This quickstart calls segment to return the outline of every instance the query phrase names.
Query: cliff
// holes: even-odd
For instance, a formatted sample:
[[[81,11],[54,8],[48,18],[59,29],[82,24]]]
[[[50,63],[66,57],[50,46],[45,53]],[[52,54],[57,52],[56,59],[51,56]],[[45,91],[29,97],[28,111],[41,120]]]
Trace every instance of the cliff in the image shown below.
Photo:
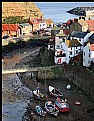
[[[10,16],[21,16],[25,18],[30,18],[28,17],[33,18],[40,18],[40,17],[44,18],[44,16],[40,10],[35,4],[34,2],[2,2],[2,19],[3,19]]]

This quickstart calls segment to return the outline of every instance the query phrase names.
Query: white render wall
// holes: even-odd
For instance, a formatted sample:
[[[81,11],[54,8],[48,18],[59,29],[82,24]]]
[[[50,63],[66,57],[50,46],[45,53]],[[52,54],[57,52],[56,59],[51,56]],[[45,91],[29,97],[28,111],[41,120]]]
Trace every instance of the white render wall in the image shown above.
[[[89,53],[91,53],[89,50],[89,48],[88,43],[83,49],[83,66],[89,67],[91,61],[91,57],[89,57]],[[84,54],[85,52],[85,56]]]
[[[39,29],[43,29],[47,28],[47,27],[46,23],[40,23],[39,25]]]
[[[61,41],[62,43],[62,38],[59,38],[57,35],[55,38],[55,49],[56,47],[56,46],[60,44]]]

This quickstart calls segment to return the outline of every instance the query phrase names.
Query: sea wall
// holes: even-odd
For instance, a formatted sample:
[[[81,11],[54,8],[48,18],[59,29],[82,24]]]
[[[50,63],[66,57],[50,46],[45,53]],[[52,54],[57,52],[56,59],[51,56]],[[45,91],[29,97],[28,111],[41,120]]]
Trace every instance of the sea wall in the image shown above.
[[[57,79],[55,78],[62,79],[66,79],[64,80],[71,82],[69,83],[73,83],[79,88],[83,91],[90,97],[93,102],[94,100],[94,77],[93,73],[91,73],[89,69],[85,67],[79,66],[71,66],[68,65],[64,66],[60,66],[60,67],[58,66],[52,69],[47,72],[46,73],[46,79]],[[38,71],[38,77],[40,80],[44,80],[45,78],[45,72],[40,71],[39,73]]]
[[[69,12],[67,13],[78,15],[85,16],[89,13],[88,12],[92,14],[93,16],[94,14],[92,11],[94,10],[94,7],[77,7],[72,9],[66,12]]]
[[[78,66],[66,66],[61,69],[62,73],[62,77],[71,82],[72,82],[81,89],[94,101],[94,76],[87,68]]]

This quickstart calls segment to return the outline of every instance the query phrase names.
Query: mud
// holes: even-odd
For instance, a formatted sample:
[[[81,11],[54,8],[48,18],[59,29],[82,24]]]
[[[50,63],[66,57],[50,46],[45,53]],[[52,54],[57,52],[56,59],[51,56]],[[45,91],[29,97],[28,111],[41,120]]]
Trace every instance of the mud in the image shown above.
[[[28,105],[27,110],[25,116],[26,117],[28,118],[28,121],[40,121],[38,120],[43,121],[93,121],[94,119],[94,103],[80,90],[75,86],[73,84],[69,84],[71,85],[71,89],[69,90],[66,89],[67,84],[68,84],[70,83],[66,81],[61,79],[62,80],[58,79],[60,80],[55,79],[57,80],[46,80],[47,92],[48,100],[51,100],[54,104],[54,102],[56,98],[49,95],[48,90],[48,86],[51,85],[55,87],[60,89],[60,90],[64,95],[64,96],[67,100],[69,104],[71,109],[69,113],[65,114],[59,113],[60,114],[56,117],[52,116],[53,115],[48,114],[44,117],[42,117],[38,116],[35,110],[35,106],[40,104],[40,105],[43,109],[46,101],[47,100],[43,101],[40,101],[40,102],[34,99],[34,97],[33,97]],[[39,85],[41,86],[39,86],[41,90],[45,95],[45,83],[37,81],[35,81],[29,78],[31,77],[29,76],[24,75],[22,78],[21,82],[25,85],[30,89],[33,90]],[[81,105],[79,106],[75,105],[74,102],[77,101],[77,100],[81,102]],[[45,82],[45,80],[43,81]],[[33,111],[33,115],[32,113]]]

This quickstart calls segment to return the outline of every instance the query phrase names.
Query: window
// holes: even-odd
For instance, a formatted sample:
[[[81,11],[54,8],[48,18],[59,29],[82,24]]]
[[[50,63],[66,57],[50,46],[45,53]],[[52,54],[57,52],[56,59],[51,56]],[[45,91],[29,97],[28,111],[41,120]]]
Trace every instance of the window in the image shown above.
[[[78,51],[76,51],[76,54],[78,54]]]
[[[70,55],[72,55],[72,51],[71,50]]]
[[[91,62],[89,59],[88,61],[89,65]]]
[[[85,57],[85,53],[84,51],[84,55]]]
[[[65,53],[61,56],[66,57],[66,54]]]

